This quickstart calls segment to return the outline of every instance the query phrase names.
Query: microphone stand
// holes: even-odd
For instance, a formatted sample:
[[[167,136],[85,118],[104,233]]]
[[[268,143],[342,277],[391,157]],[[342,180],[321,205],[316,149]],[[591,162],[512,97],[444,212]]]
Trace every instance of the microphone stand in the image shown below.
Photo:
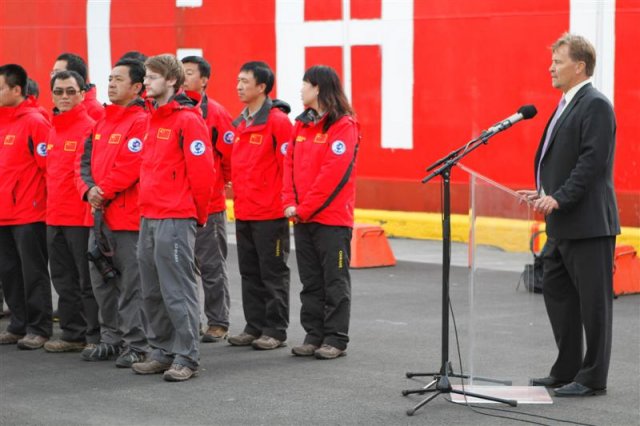
[[[443,236],[442,291],[441,366],[439,372],[421,373],[406,372],[406,377],[410,378],[418,376],[432,376],[433,380],[422,388],[413,390],[403,390],[401,395],[433,393],[411,409],[407,410],[407,415],[411,416],[419,409],[441,394],[457,394],[506,404],[513,407],[517,406],[517,401],[499,398],[455,389],[451,387],[450,377],[467,379],[471,376],[454,373],[449,358],[449,309],[450,303],[449,292],[450,284],[449,280],[451,257],[451,221],[450,180],[451,170],[459,161],[481,145],[486,143],[496,133],[490,132],[484,132],[478,137],[473,139],[466,144],[450,153],[430,166],[427,171],[435,170],[421,180],[425,183],[440,175],[443,182],[443,217],[442,222]],[[511,385],[511,381],[503,381],[477,377],[478,380]]]

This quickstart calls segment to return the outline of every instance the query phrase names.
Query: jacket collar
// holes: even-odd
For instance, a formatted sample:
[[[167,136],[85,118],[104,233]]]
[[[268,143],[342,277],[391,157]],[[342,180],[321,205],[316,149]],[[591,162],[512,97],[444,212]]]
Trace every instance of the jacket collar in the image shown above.
[[[65,112],[61,112],[56,108],[54,108],[53,113],[52,123],[55,128],[59,130],[70,128],[72,125],[80,120],[86,115],[88,116],[86,112],[86,107],[81,103],[70,110]]]
[[[257,126],[262,125],[267,123],[268,119],[273,103],[271,99],[268,96],[265,101],[261,107],[256,113],[253,117],[253,121],[245,127],[253,126]],[[244,120],[248,112],[247,106],[242,112],[232,123],[235,128]]]

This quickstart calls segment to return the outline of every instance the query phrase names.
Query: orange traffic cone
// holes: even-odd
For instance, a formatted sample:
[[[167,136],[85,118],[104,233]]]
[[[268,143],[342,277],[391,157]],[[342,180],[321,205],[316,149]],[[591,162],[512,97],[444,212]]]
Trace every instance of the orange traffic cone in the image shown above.
[[[355,224],[353,230],[351,245],[351,255],[350,268],[363,268],[389,266],[395,266],[396,260],[391,249],[383,229],[379,225],[359,224]]]

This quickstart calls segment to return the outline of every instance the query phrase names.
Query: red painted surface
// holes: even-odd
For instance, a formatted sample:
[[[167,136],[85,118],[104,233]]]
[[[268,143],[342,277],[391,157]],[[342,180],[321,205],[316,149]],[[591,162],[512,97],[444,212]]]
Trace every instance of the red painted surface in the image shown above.
[[[512,188],[533,186],[533,156],[543,129],[560,94],[551,87],[548,69],[550,58],[549,45],[569,27],[569,0],[531,0],[520,2],[507,2],[500,0],[417,0],[414,5],[414,37],[413,150],[382,149],[380,141],[380,111],[381,49],[377,46],[352,46],[352,82],[353,104],[362,127],[363,140],[359,156],[358,207],[422,211],[439,210],[438,183],[419,185],[425,167],[494,123],[512,114],[523,104],[535,104],[539,111],[536,117],[494,137],[488,145],[474,152],[464,161],[468,166],[487,176]],[[241,107],[235,92],[236,77],[241,64],[249,60],[264,60],[276,68],[275,0],[205,1],[201,8],[175,8],[175,0],[149,0],[111,0],[111,56],[114,61],[127,50],[139,50],[149,54],[175,52],[176,48],[202,48],[214,69],[208,92],[236,115]],[[86,0],[70,0],[64,8],[55,0],[3,0],[0,5],[0,63],[16,62],[22,64],[41,87],[41,104],[51,107],[48,83],[50,70],[56,56],[67,50],[87,57],[86,24]],[[616,4],[615,103],[618,125],[615,181],[624,225],[640,226],[640,122],[638,115],[640,96],[637,74],[640,63],[633,40],[640,40],[640,0],[618,0]],[[305,0],[304,16],[308,20],[336,20],[342,17],[342,0]],[[336,66],[342,75],[342,47],[310,47],[305,50],[305,64],[326,63]],[[378,19],[381,15],[381,0],[350,0],[351,16],[355,19]],[[466,194],[464,174],[455,170],[452,177],[461,198]],[[458,212],[465,212],[465,199],[455,201]],[[299,99],[284,99],[294,106]]]

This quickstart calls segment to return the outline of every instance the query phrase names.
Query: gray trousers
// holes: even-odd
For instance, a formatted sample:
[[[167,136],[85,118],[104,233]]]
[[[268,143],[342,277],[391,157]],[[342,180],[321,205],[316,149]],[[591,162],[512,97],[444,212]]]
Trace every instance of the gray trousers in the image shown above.
[[[117,277],[106,281],[91,261],[89,265],[94,295],[99,307],[99,314],[101,330],[101,341],[107,343],[116,345],[123,344],[134,350],[143,352],[148,349],[144,331],[146,321],[141,307],[142,303],[139,267],[136,256],[138,239],[138,232],[132,231],[113,231],[111,234],[114,248],[113,265],[120,272]],[[89,239],[89,247],[93,247],[95,243],[94,233],[92,228]]]
[[[198,228],[196,233],[195,250],[196,261],[201,276],[204,293],[204,312],[207,318],[209,326],[221,326],[229,329],[230,294],[226,260],[228,251],[227,244],[226,224],[227,220],[226,211],[221,212],[210,214],[208,218],[206,227]]]
[[[196,221],[192,219],[163,219],[159,220],[142,218],[138,248],[138,258],[142,282],[143,307],[149,323],[147,338],[152,349],[151,359],[167,364],[176,363],[196,370],[199,360],[199,309],[194,250],[196,235]]]
[[[51,280],[55,289],[59,296],[58,307],[63,340],[76,342],[81,341],[88,343],[100,343],[100,325],[98,317],[98,306],[94,297],[91,282],[87,255],[88,241],[90,228],[81,226],[57,226],[47,225],[47,245],[48,249]]]

